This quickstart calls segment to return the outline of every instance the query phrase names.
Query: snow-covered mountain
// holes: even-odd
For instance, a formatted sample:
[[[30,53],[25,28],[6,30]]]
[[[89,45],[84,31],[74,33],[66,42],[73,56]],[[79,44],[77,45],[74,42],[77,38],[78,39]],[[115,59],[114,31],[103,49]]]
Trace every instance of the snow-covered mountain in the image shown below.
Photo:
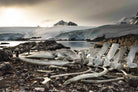
[[[118,24],[120,25],[106,25],[95,28],[84,30],[82,30],[70,32],[63,33],[57,36],[56,37],[57,40],[83,40],[90,39],[92,40],[98,37],[106,36],[104,37],[106,38],[119,37],[124,35],[131,34],[138,34],[138,25],[132,25],[128,24],[122,25]]]
[[[131,17],[125,17],[121,18],[118,22],[120,24],[133,24],[138,25],[138,12],[135,16]]]

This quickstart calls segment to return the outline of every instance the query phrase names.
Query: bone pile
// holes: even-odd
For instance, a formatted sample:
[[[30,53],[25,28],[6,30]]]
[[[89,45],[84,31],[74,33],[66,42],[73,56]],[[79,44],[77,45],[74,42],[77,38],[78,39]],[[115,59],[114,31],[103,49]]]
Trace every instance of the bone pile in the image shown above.
[[[81,81],[81,82],[94,83],[110,82],[120,80],[127,80],[127,81],[135,79],[137,82],[138,84],[138,77],[136,76],[130,75],[133,77],[126,79],[126,77],[131,76],[124,71],[128,71],[132,69],[136,69],[138,68],[137,63],[134,63],[135,56],[138,49],[138,46],[134,45],[128,50],[125,46],[120,46],[119,44],[115,43],[112,44],[110,43],[105,42],[100,50],[97,51],[96,48],[91,47],[90,49],[81,50],[75,51],[68,49],[64,49],[53,51],[48,51],[32,52],[29,54],[24,54],[20,55],[19,59],[28,63],[39,65],[48,65],[48,66],[52,65],[57,66],[54,68],[57,68],[66,69],[66,71],[68,71],[67,69],[69,69],[65,67],[71,67],[76,65],[76,67],[81,66],[79,67],[84,66],[88,68],[89,69],[83,72],[67,73],[63,74],[53,75],[49,77],[44,78],[44,81],[41,83],[45,84],[49,81],[50,81],[54,78],[64,76],[74,76],[66,81],[62,84],[66,85],[70,84],[74,82],[82,80]],[[122,77],[114,78],[115,79],[101,80],[93,80],[93,78],[97,78],[102,76],[106,76],[109,73],[115,70],[122,73]],[[103,69],[103,71],[97,72],[96,73],[97,68],[99,70]]]

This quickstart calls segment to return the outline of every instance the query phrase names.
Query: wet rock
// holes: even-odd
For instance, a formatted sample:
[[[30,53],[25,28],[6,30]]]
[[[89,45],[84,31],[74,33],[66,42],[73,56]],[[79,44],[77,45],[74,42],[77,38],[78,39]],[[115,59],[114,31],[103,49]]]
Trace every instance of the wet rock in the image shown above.
[[[5,61],[9,61],[10,60],[12,56],[12,52],[8,50],[0,50],[0,62]]]

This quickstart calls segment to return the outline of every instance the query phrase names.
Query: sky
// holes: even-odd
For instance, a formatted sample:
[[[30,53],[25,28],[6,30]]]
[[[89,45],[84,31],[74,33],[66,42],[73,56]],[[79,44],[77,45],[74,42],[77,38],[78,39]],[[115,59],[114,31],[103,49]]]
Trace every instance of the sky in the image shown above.
[[[35,26],[39,25],[44,27],[48,27],[59,21],[59,20],[72,21],[76,23],[81,26],[97,26],[115,23],[120,19],[123,17],[127,17],[134,16],[138,11],[138,0],[0,0],[0,25],[1,27],[6,26]]]

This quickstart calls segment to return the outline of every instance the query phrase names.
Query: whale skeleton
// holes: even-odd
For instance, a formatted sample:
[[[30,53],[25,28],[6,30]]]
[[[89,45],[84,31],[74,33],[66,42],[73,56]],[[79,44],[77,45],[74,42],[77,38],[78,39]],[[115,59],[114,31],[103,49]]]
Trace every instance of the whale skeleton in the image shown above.
[[[91,52],[92,50],[88,53],[87,54],[86,53],[82,51],[82,52],[77,54],[75,51],[71,50],[66,50],[66,49],[54,51],[55,52],[42,52],[34,53],[31,55],[26,56],[22,55],[18,58],[21,59],[23,61],[34,64],[41,65],[54,65],[61,66],[75,64],[75,60],[78,60],[79,62],[84,64],[85,60],[90,60],[90,57],[92,60],[86,65],[92,64],[95,68],[95,66],[99,68],[99,67],[103,69],[103,71],[98,73],[97,72],[91,73],[87,73],[90,72],[89,70],[85,72],[80,73],[72,73],[68,74],[56,75],[57,76],[61,76],[78,75],[76,76],[74,77],[65,81],[64,84],[65,85],[69,84],[76,81],[89,78],[93,78],[103,76],[109,72],[109,71],[116,70],[122,71],[122,70],[124,67],[123,63],[118,62],[123,58],[123,57],[126,52],[126,47],[122,47],[122,45],[118,51],[119,45],[120,44],[113,43],[111,47],[110,46],[110,43],[104,43],[104,44],[100,51],[97,54],[95,51]],[[126,64],[127,64],[129,68],[137,68],[137,64],[135,63],[133,63],[135,56],[137,49],[138,51],[138,46],[131,46],[130,50],[127,57],[125,58]],[[97,80],[96,82],[103,82],[114,81],[118,80],[123,79],[122,76],[121,78],[113,79],[107,81],[105,80],[101,81]],[[68,61],[67,57],[72,59],[74,61],[72,62]],[[108,54],[104,57],[105,53],[107,53]],[[107,52],[109,47],[110,48],[108,53]],[[80,54],[84,54],[82,56],[78,55]],[[81,60],[83,57],[83,62],[81,62]],[[86,54],[87,56],[85,56]],[[79,75],[77,74],[81,74]],[[84,82],[86,82],[85,80]],[[92,82],[94,82],[93,80]],[[62,57],[64,58],[61,58]],[[108,67],[110,68],[107,68]]]
[[[95,72],[94,73],[90,73],[79,75],[69,79],[64,82],[64,85],[67,85],[73,82],[80,80],[89,78],[93,78],[103,76],[109,72],[110,71],[115,70],[124,71],[122,70],[124,67],[120,62],[119,64],[119,60],[121,60],[124,55],[126,51],[126,48],[125,47],[121,47],[119,51],[115,56],[115,54],[119,46],[119,44],[112,44],[112,45],[108,53],[104,62],[103,66],[101,66],[103,69],[103,71],[99,73]],[[134,68],[135,66],[133,62],[136,52],[138,48],[137,46],[132,46],[126,59],[127,62],[125,63],[127,63],[129,68]],[[95,80],[83,80],[83,82],[86,82],[91,83],[89,82],[93,83],[108,82],[119,80],[125,79],[122,77],[119,78],[107,80],[102,80],[104,81],[98,80],[93,81]],[[132,74],[131,76],[132,80],[136,80],[138,81],[138,76],[134,77],[133,76]],[[105,68],[107,67],[111,67],[109,69]],[[111,59],[115,59],[112,61],[111,63]],[[137,79],[135,79],[136,77]]]

